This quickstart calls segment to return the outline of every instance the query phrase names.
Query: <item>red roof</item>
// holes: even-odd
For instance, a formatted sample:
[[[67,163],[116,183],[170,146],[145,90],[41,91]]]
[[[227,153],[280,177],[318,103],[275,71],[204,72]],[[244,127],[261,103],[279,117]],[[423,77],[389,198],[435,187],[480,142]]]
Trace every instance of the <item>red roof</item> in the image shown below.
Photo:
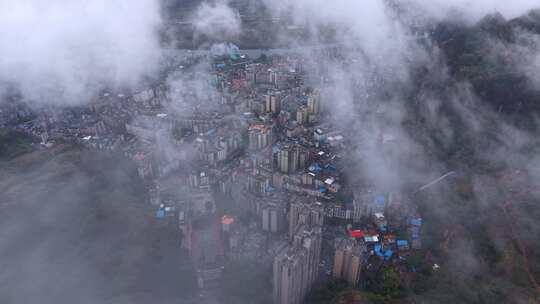
[[[363,232],[360,230],[351,230],[350,232],[350,236],[354,238],[360,238],[364,236]]]

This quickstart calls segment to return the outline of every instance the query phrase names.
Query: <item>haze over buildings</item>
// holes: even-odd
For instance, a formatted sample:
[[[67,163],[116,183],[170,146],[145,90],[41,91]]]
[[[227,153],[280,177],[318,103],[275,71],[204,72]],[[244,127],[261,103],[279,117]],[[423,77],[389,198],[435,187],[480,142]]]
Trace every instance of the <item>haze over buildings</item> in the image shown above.
[[[0,302],[23,303],[39,298],[42,303],[58,303],[62,283],[81,292],[78,301],[93,303],[171,302],[200,303],[340,303],[344,299],[406,303],[525,303],[538,301],[539,262],[538,155],[538,66],[540,55],[540,15],[537,1],[342,0],[132,1],[116,0],[66,1],[8,0],[0,3],[0,156],[0,190],[7,194],[7,202],[0,201],[0,218],[16,213],[17,219],[0,222],[0,264],[7,268],[0,282]],[[113,262],[84,262],[85,251],[109,254],[98,242],[85,241],[66,261],[30,240],[28,253],[20,252],[33,225],[50,227],[42,242],[54,241],[54,252],[61,252],[73,238],[81,238],[105,219],[132,218],[130,229],[138,225],[157,232],[132,241],[150,245],[141,254],[118,248],[109,250],[120,256]],[[107,291],[96,280],[76,281],[86,273],[101,277],[99,270],[124,260],[135,270],[116,280]],[[36,189],[59,189],[52,200],[25,184],[23,176],[35,172]],[[114,159],[96,170],[86,155],[97,155]],[[151,272],[166,273],[162,287],[144,276]],[[82,199],[101,195],[100,187],[112,193],[94,205]],[[140,204],[123,208],[104,208],[127,198]],[[70,181],[62,172],[72,176],[80,164],[88,176]],[[57,286],[43,272],[59,268]],[[176,277],[162,270],[174,262]],[[186,285],[180,294],[172,288],[176,282]],[[76,294],[66,293],[66,302],[77,301]],[[72,216],[68,226],[54,224]],[[124,186],[139,194],[123,194]],[[63,208],[57,211],[53,201],[61,201]],[[65,243],[53,234],[67,235]],[[115,246],[112,236],[105,245]]]

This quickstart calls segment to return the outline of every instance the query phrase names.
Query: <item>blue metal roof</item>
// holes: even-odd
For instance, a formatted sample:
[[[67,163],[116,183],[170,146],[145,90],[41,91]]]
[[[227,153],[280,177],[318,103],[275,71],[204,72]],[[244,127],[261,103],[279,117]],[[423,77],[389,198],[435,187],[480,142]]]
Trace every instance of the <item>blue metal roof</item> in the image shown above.
[[[406,240],[397,240],[396,242],[398,247],[403,246],[408,246],[408,241]]]
[[[422,219],[420,218],[416,219],[412,219],[410,220],[410,224],[414,226],[421,226],[422,224]]]
[[[314,163],[309,166],[308,170],[314,172],[320,172],[322,169],[318,163]]]
[[[379,244],[375,244],[374,246],[374,250],[378,255],[381,254],[381,245]]]
[[[337,169],[335,165],[331,164],[327,164],[325,167],[327,170],[332,171],[336,171]]]

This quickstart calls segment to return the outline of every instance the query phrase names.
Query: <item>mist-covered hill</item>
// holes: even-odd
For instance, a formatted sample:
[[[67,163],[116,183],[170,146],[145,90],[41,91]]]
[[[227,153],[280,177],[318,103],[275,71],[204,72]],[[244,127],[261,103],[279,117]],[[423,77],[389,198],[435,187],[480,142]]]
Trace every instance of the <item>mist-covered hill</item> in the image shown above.
[[[538,81],[538,62],[539,41],[536,35],[540,35],[540,11],[532,11],[524,16],[507,21],[501,14],[492,14],[485,17],[477,23],[470,25],[448,22],[439,23],[433,33],[433,39],[442,50],[451,74],[456,80],[470,82],[478,96],[495,110],[506,114],[513,115],[515,122],[520,124],[538,114],[540,110],[540,87]]]
[[[0,161],[0,266],[0,303],[177,303],[188,300],[195,290],[193,271],[186,254],[180,250],[175,228],[163,226],[154,219],[145,198],[145,194],[132,164],[120,158],[66,146],[52,150],[30,152],[11,159]]]

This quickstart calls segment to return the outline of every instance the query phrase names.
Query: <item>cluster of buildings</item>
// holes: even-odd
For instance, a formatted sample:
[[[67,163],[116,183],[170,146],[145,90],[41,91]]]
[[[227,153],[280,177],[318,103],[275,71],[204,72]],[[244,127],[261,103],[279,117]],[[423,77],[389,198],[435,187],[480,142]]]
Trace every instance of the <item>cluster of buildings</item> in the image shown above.
[[[202,289],[217,288],[228,258],[272,264],[273,300],[277,304],[300,304],[315,282],[330,278],[343,279],[359,287],[362,271],[374,271],[380,263],[397,263],[409,251],[420,247],[421,220],[410,216],[411,212],[399,213],[394,225],[387,220],[388,208],[401,203],[391,194],[380,194],[370,190],[355,189],[354,195],[349,199],[339,195],[346,186],[343,174],[348,146],[346,135],[326,119],[331,109],[318,90],[304,84],[306,76],[303,58],[294,55],[274,56],[252,59],[240,54],[236,47],[207,58],[211,63],[210,92],[197,96],[200,83],[187,80],[179,91],[166,81],[129,94],[103,93],[87,107],[63,109],[45,109],[33,117],[20,108],[8,115],[2,111],[0,117],[32,117],[16,125],[47,141],[72,141],[97,150],[118,152],[133,160],[139,175],[148,188],[148,199],[156,210],[155,219],[178,230],[182,247],[189,252],[196,270],[198,284]],[[327,259],[323,256],[325,219],[351,224],[344,236],[337,236],[330,246],[332,271],[330,275],[321,266]],[[187,65],[179,67],[188,79],[197,79],[198,70]],[[397,230],[407,231],[409,238],[399,238],[395,236]]]
[[[334,279],[343,280],[353,287],[361,287],[364,285],[362,274],[369,272],[377,272],[384,266],[391,266],[404,273],[416,272],[415,268],[410,270],[405,262],[413,250],[421,249],[420,231],[422,224],[422,219],[414,216],[409,217],[405,220],[395,218],[396,224],[388,220],[383,213],[374,213],[371,218],[371,222],[363,222],[364,226],[363,229],[353,224],[348,227],[346,235],[335,238],[334,245],[335,251],[333,259],[332,275]]]
[[[15,102],[11,100],[6,100],[8,101],[4,101],[0,107],[0,127],[3,127],[15,125],[19,123],[24,122],[31,120],[34,116],[33,111],[27,106],[23,104]]]

